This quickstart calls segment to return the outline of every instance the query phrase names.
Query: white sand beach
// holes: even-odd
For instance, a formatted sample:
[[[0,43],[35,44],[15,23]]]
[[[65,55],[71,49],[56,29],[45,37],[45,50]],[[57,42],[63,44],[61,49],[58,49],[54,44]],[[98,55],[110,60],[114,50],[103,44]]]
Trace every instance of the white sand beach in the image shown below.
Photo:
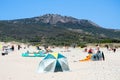
[[[0,55],[0,80],[120,80],[120,48],[114,53],[113,51],[109,51],[105,48],[101,48],[100,50],[104,52],[105,57],[105,61],[92,61],[80,62],[79,60],[83,59],[83,58],[88,54],[84,52],[83,49],[79,48],[69,48],[70,51],[65,53],[64,48],[57,48],[59,47],[52,49],[55,52],[59,52],[63,54],[63,55],[67,57],[70,70],[71,71],[65,72],[61,72],[51,73],[53,72],[47,73],[37,73],[37,70],[39,63],[43,58],[44,57],[22,57],[21,54],[27,50],[25,49],[21,49],[20,51],[16,50],[14,52],[10,52],[9,54],[4,56]]]

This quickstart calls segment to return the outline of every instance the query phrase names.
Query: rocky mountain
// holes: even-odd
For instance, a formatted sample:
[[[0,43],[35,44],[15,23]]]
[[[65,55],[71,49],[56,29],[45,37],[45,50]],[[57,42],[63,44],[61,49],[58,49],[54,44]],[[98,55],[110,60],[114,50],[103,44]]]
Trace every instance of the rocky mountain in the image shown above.
[[[49,43],[54,44],[66,44],[84,42],[104,42],[105,40],[111,42],[109,41],[119,42],[120,38],[120,30],[109,29],[103,28],[95,23],[89,20],[81,19],[77,19],[72,17],[57,15],[59,14],[46,14],[46,15],[30,18],[21,19],[11,20],[1,20],[0,23],[0,40],[17,40],[31,42]]]

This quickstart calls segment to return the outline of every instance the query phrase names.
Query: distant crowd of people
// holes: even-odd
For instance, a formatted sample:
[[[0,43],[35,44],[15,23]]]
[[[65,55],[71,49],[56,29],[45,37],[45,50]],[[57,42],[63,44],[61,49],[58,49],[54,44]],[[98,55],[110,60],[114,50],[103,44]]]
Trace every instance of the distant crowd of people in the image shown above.
[[[5,55],[12,51],[14,51],[16,47],[16,45],[1,45],[1,50],[0,51],[2,55]],[[19,45],[17,45],[17,50],[20,50],[22,47]]]
[[[17,44],[13,45],[15,44],[12,45],[2,46],[2,49],[3,53],[8,53],[9,50],[13,51],[16,50],[21,50],[21,48],[25,48],[23,49],[28,48],[29,48],[30,45],[28,45],[25,47],[21,46],[20,44],[16,45]],[[86,47],[85,46],[84,51],[87,52],[88,52],[88,54],[98,53],[102,52],[100,50],[99,44],[98,46],[97,44],[95,48],[89,47],[90,48]],[[108,51],[113,51],[115,53],[117,49],[117,47],[110,47],[109,45],[105,45],[105,46]],[[52,52],[51,47],[47,45],[43,45],[44,49],[46,53]],[[64,47],[64,51],[62,52],[70,52],[69,47],[70,46],[65,45]],[[38,50],[43,50],[38,46],[36,46],[37,51]],[[76,48],[76,45],[75,44],[71,47]]]
[[[94,49],[90,47],[89,50],[86,46],[84,50],[86,53],[87,51],[89,55],[90,54],[95,53],[95,51],[96,49],[96,53],[101,52],[100,51],[100,48],[98,44],[95,49],[95,50]]]
[[[117,47],[116,46],[112,47],[108,46],[110,45],[106,45],[104,46],[108,49],[106,50],[113,51],[115,53],[117,49]]]
[[[95,52],[93,51],[97,50],[95,51],[100,52],[100,48],[98,44],[95,49],[95,50],[94,49],[90,47],[89,50],[86,46],[84,50],[84,51],[89,53],[90,54]],[[110,47],[107,45],[105,45],[106,49],[109,51],[113,51],[115,53],[117,49],[117,47]]]

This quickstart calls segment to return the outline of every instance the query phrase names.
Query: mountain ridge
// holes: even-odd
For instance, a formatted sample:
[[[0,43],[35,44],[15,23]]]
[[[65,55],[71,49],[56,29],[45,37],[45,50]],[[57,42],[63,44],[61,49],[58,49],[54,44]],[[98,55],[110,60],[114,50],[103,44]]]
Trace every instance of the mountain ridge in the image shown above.
[[[69,16],[62,16],[58,14],[46,14],[44,15],[35,17],[27,18],[20,19],[8,20],[2,20],[5,21],[9,21],[7,22],[16,21],[14,22],[15,24],[17,20],[18,21],[21,21],[27,19],[25,20],[33,19],[35,23],[36,22],[40,22],[52,24],[54,25],[55,24],[58,22],[67,23],[67,22],[78,23],[83,23],[84,25],[84,22],[88,22],[96,26],[100,26],[90,20],[84,19],[79,19]]]
[[[84,42],[92,42],[93,39],[96,43],[95,39],[99,41],[103,40],[104,39],[115,39],[120,40],[120,32],[119,30],[109,29],[104,28],[91,21],[92,20],[81,19],[73,18],[75,17],[62,16],[58,14],[46,14],[42,16],[40,16],[29,18],[22,19],[8,20],[0,21],[0,35],[4,37],[1,38],[1,40],[8,37],[13,38],[20,40],[26,41],[24,40],[31,41],[37,41],[42,43],[44,42],[48,43],[52,43],[51,40],[55,41],[57,40],[62,42],[63,39],[64,43],[63,41],[64,44],[66,41],[69,41],[69,43],[75,43],[73,42],[79,43],[79,41]],[[77,42],[74,40],[71,39],[74,38],[78,40]],[[32,36],[29,36],[30,35]]]

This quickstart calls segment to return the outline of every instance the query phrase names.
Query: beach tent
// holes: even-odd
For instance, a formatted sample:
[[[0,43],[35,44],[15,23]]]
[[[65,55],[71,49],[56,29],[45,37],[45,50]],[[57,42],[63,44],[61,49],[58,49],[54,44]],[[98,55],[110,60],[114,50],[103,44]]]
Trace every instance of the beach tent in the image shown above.
[[[104,53],[100,51],[98,52],[97,53],[92,55],[91,58],[92,61],[105,60]]]
[[[47,72],[60,72],[69,71],[69,66],[68,65],[67,58],[61,54],[59,53],[50,53],[39,63],[38,72],[38,73]]]

